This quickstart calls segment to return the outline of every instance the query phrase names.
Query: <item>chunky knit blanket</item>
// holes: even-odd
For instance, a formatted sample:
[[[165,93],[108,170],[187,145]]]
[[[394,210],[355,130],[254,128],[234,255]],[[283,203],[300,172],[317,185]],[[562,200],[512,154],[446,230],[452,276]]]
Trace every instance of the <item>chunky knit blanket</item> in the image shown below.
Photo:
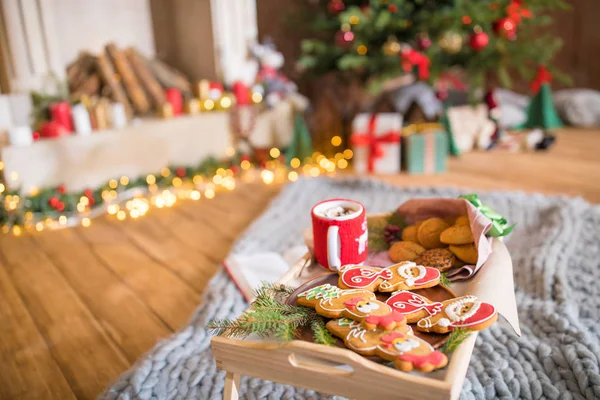
[[[495,208],[518,226],[506,241],[512,256],[519,314],[523,334],[520,339],[504,324],[498,323],[479,334],[460,399],[599,399],[600,393],[600,207],[591,205],[580,199],[525,194],[517,192],[479,193],[483,201]],[[230,318],[238,315],[248,306],[225,272],[221,270],[210,282],[204,300],[186,327],[160,343],[115,382],[101,395],[101,399],[221,399],[226,374],[216,369],[210,346],[210,335],[204,327],[212,318]],[[235,245],[233,252],[281,251],[302,242],[301,229],[310,226],[309,208],[320,200],[332,197],[346,197],[361,201],[371,213],[392,210],[406,200],[415,197],[455,197],[466,192],[453,189],[400,189],[373,181],[313,179],[290,184],[272,203],[268,210],[251,225]],[[332,397],[308,390],[243,376],[241,383],[241,396],[250,399],[328,399]]]

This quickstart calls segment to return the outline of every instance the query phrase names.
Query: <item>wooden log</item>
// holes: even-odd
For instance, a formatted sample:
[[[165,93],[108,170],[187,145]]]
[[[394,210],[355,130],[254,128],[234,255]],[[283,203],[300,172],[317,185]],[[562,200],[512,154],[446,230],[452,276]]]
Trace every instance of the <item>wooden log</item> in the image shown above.
[[[82,85],[84,81],[88,79],[90,75],[94,74],[96,70],[96,57],[88,53],[81,53],[79,57],[72,63],[67,67],[67,80],[69,88],[72,92],[78,87]]]
[[[128,117],[131,117],[133,111],[131,105],[120,81],[116,78],[114,69],[106,54],[102,53],[97,58],[97,64],[101,79],[104,83],[106,88],[110,91],[110,95],[112,99],[123,104]]]
[[[143,87],[150,96],[150,97],[155,109],[159,109],[166,101],[163,89],[158,81],[149,69],[144,61],[139,54],[134,48],[130,47],[125,52],[127,58]]]
[[[101,82],[100,77],[96,74],[92,74],[85,79],[80,85],[71,89],[71,98],[78,99],[85,95],[86,96],[91,96],[99,94]]]
[[[147,65],[164,88],[176,88],[181,91],[184,98],[188,98],[192,96],[192,91],[190,81],[182,74],[161,61],[157,59],[152,60],[144,59]]]
[[[115,44],[111,43],[105,46],[105,48],[117,71],[120,75],[127,94],[131,101],[135,110],[141,114],[146,114],[150,109],[150,103],[145,93],[135,75],[132,68],[123,52],[117,48]]]

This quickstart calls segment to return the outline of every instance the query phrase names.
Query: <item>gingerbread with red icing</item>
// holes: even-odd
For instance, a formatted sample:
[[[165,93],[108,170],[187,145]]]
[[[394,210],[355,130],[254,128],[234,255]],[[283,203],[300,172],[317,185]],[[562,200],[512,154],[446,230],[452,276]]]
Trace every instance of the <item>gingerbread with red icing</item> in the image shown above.
[[[385,302],[395,311],[404,315],[409,323],[416,323],[416,329],[425,332],[447,333],[457,328],[463,328],[471,330],[482,330],[490,326],[496,321],[498,316],[495,307],[491,304],[480,301],[477,297],[469,295],[438,302],[432,301],[425,297],[408,291],[397,291]]]
[[[440,273],[437,269],[423,266],[409,261],[404,261],[385,268],[381,268],[359,265],[351,265],[343,267],[339,272],[338,287],[345,289],[362,289],[370,291],[391,292],[399,290],[418,289],[429,288],[438,285],[440,281]]]
[[[327,322],[326,327],[332,334],[342,339],[347,347],[359,354],[367,356],[378,356],[389,361],[393,361],[397,369],[407,372],[414,370],[429,372],[446,366],[448,361],[446,355],[434,349],[430,344],[414,335],[411,327],[403,323],[390,330],[379,329],[370,330],[366,329],[359,323],[350,319],[342,318]]]
[[[398,325],[406,323],[405,317],[400,313],[396,312],[387,304],[376,299],[375,294],[367,290],[352,289],[344,290],[329,284],[325,284],[313,288],[299,294],[298,297],[298,304],[314,308],[319,315],[330,318],[336,318],[345,317],[363,323],[364,327],[368,329],[373,329],[380,327],[385,330],[389,330],[394,328]]]

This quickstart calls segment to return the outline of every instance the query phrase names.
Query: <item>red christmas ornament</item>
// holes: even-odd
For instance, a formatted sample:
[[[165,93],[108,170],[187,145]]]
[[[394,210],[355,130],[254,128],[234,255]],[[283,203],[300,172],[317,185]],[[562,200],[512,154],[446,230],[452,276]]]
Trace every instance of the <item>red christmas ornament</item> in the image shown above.
[[[337,31],[335,38],[337,45],[344,47],[351,45],[354,39],[354,33],[350,31],[339,31],[338,33]]]
[[[88,199],[92,199],[94,197],[94,193],[93,190],[88,188],[84,192],[84,197],[85,195]]]
[[[176,175],[181,178],[185,177],[187,172],[186,173],[186,169],[182,167],[176,169]]]
[[[61,212],[64,211],[65,207],[65,206],[64,202],[60,202],[60,200],[56,205],[55,207],[57,211]]]
[[[417,44],[418,48],[422,50],[426,50],[431,47],[432,43],[431,39],[426,35],[421,35],[417,40]]]
[[[66,187],[63,185],[61,185],[57,187],[57,192],[60,194],[65,194],[66,192]]]
[[[236,165],[234,165],[230,168],[234,175],[238,173],[239,171],[239,167]]]
[[[39,140],[41,136],[39,132],[38,131],[34,131],[36,132],[33,132],[33,140],[35,141]]]
[[[91,198],[88,198],[88,202],[89,206],[93,206],[95,203],[95,199],[93,197],[89,197]]]
[[[494,30],[497,35],[513,40],[516,39],[516,23],[512,19],[508,18],[502,18],[494,23]]]
[[[469,44],[472,49],[477,52],[482,50],[487,47],[488,43],[489,43],[489,39],[488,35],[484,32],[478,32],[476,33],[475,33],[470,37]]]
[[[448,94],[449,95],[447,90],[440,90],[436,92],[436,96],[439,100],[443,102],[444,101],[448,98]]]
[[[59,202],[59,201],[58,197],[54,196],[52,196],[48,199],[48,203],[51,207],[56,208],[56,206]]]
[[[333,14],[338,14],[343,11],[344,11],[345,7],[345,5],[342,0],[331,0],[328,5],[328,11]]]
[[[388,11],[392,13],[396,13],[398,10],[398,6],[394,4],[390,4],[388,7]]]
[[[506,8],[506,12],[510,19],[514,21],[517,26],[522,22],[522,18],[532,18],[533,16],[532,12],[528,8],[523,5],[521,0],[513,0]]]
[[[471,23],[472,21],[471,17],[467,15],[466,15],[462,17],[462,23],[465,25],[467,25]]]

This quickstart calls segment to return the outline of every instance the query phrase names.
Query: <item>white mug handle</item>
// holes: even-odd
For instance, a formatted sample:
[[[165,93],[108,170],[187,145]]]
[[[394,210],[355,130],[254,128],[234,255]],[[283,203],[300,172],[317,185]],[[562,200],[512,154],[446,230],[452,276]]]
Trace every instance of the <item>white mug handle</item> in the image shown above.
[[[327,257],[330,270],[338,271],[341,266],[340,253],[340,248],[339,227],[334,225],[333,225],[328,228],[327,235]]]

